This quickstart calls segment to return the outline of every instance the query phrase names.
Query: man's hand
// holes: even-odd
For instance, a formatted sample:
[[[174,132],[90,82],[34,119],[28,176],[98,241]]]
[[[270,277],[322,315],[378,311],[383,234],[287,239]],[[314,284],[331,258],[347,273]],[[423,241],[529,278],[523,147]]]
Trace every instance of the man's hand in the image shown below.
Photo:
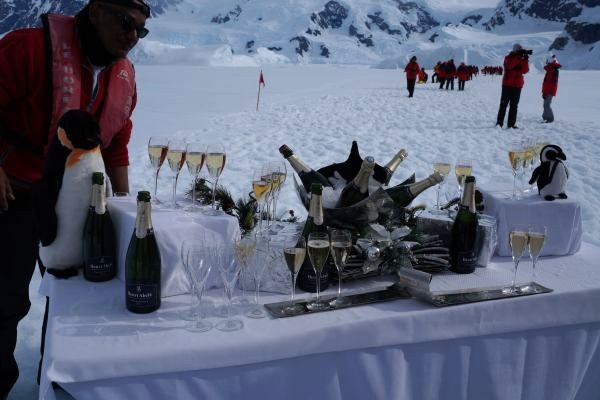
[[[8,210],[8,200],[14,200],[15,198],[13,194],[11,186],[9,180],[2,167],[0,167],[0,212]]]

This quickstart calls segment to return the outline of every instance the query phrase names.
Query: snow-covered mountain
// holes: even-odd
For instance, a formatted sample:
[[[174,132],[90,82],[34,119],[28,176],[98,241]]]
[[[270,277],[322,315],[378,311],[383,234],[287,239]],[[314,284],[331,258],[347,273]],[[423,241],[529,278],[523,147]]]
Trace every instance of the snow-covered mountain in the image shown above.
[[[448,2],[433,0],[149,0],[154,16],[148,23],[151,34],[137,46],[132,56],[138,63],[160,64],[169,63],[213,65],[257,65],[263,63],[328,63],[377,65],[383,67],[403,66],[412,54],[418,55],[420,63],[430,68],[436,61],[449,58],[474,64],[498,65],[515,41],[534,50],[533,64],[540,67],[551,52],[556,52],[566,68],[599,68],[600,52],[593,47],[600,38],[600,0],[502,0],[495,8],[484,8],[465,13],[465,9]],[[41,12],[59,12],[74,15],[88,0],[38,0],[32,5],[31,0],[6,0],[0,4],[0,34],[16,27],[35,25]]]

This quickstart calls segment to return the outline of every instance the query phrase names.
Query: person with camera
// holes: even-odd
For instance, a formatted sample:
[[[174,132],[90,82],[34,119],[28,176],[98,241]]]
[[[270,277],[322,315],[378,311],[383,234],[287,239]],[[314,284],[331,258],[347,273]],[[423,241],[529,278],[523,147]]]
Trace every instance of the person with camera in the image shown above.
[[[553,97],[556,96],[558,84],[559,70],[562,66],[558,62],[557,57],[553,54],[551,58],[544,67],[545,74],[542,87],[543,109],[543,115],[542,115],[544,122],[549,123],[554,122],[554,115],[551,106]]]
[[[408,97],[413,97],[416,79],[417,79],[420,71],[420,67],[417,61],[417,56],[412,56],[409,61],[409,63],[405,66],[405,70],[407,82],[407,89],[409,94]]]
[[[521,45],[517,43],[513,46],[513,50],[504,58],[504,74],[502,84],[502,90],[500,103],[496,125],[503,128],[507,105],[509,108],[507,126],[508,128],[517,129],[516,122],[518,105],[520,98],[521,90],[524,85],[524,79],[523,75],[529,72],[529,66],[528,59],[533,51],[523,49]]]

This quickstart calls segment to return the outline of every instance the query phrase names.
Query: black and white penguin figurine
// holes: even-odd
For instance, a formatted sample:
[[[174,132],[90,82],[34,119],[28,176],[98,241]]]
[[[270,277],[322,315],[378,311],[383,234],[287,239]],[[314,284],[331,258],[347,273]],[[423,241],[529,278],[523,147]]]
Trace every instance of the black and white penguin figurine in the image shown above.
[[[85,222],[91,198],[91,179],[93,172],[106,172],[100,149],[101,141],[100,128],[93,115],[81,110],[69,110],[59,120],[57,132],[49,148],[45,163],[42,179],[33,187],[33,208],[37,223],[41,244],[39,252],[40,259],[49,272],[60,278],[67,278],[77,274],[77,269],[83,265],[83,252],[82,239]]]
[[[550,144],[542,148],[540,154],[540,160],[541,164],[534,170],[531,178],[529,184],[537,182],[538,192],[545,200],[551,201],[557,198],[564,199],[568,197],[565,190],[569,175],[566,165],[562,162],[566,160],[566,156],[563,151],[559,146]]]

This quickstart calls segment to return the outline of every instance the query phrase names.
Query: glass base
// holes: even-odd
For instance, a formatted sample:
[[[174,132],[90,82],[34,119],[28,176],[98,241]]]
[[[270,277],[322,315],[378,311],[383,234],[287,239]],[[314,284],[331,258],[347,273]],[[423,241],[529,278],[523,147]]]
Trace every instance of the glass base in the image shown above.
[[[300,314],[304,312],[304,308],[301,304],[293,303],[295,304],[288,305],[284,307],[283,308],[284,313],[290,315],[295,315]]]
[[[244,325],[242,321],[238,319],[227,319],[216,324],[215,328],[218,330],[228,332],[240,330],[242,329]]]
[[[232,304],[237,305],[241,305],[245,306],[251,304],[251,300],[244,296],[240,296],[238,297],[237,297],[232,300]]]
[[[188,309],[181,311],[179,314],[180,319],[184,320],[185,321],[194,321],[196,320],[196,316],[193,310],[189,308]]]
[[[329,304],[333,307],[342,307],[351,304],[351,300],[349,298],[342,296],[336,298],[331,300]]]
[[[257,319],[264,318],[266,317],[266,313],[263,309],[258,307],[254,307],[246,312],[245,313],[244,315],[249,318]]]
[[[316,301],[305,304],[307,308],[312,311],[320,311],[325,310],[330,308],[330,307],[329,303],[327,303],[321,300],[317,301],[319,302]]]
[[[523,293],[523,291],[521,287],[516,287],[518,286],[513,287],[509,286],[502,289],[502,293],[505,294],[510,294]]]
[[[212,323],[209,322],[204,320],[198,320],[200,321],[196,321],[192,322],[186,326],[186,330],[190,331],[191,332],[205,332],[211,330],[213,327]]]

